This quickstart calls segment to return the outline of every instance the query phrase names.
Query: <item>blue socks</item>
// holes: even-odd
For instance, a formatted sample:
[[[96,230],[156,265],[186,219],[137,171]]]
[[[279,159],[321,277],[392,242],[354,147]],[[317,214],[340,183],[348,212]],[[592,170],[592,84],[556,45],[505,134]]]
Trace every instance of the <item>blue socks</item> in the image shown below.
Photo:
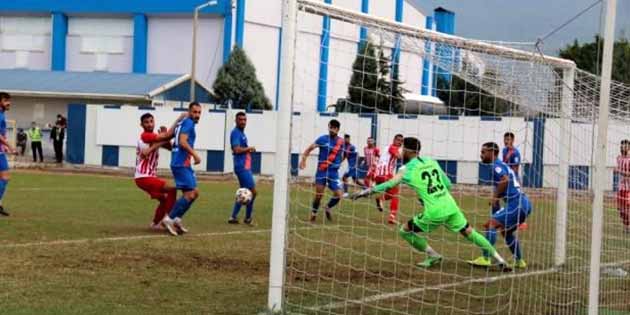
[[[518,260],[522,259],[522,255],[519,242],[517,237],[513,233],[509,233],[505,235],[505,239],[506,243],[510,250],[513,254],[516,260]]]
[[[253,207],[254,203],[256,197],[254,196],[253,196],[251,201],[246,205],[246,215],[245,219],[247,220],[251,219],[253,211]]]
[[[489,228],[486,232],[486,238],[493,247],[495,246],[497,234],[497,230],[493,228]],[[486,257],[490,257],[490,253],[489,253],[486,251],[484,251],[483,254]]]
[[[332,208],[339,203],[340,199],[341,198],[333,197],[332,197],[328,203],[327,206],[328,209],[330,209]]]
[[[320,205],[320,200],[313,200],[312,205],[312,211],[313,213],[317,213],[319,209]]]
[[[188,210],[191,206],[194,201],[188,201],[185,197],[181,197],[181,198],[177,200],[174,206],[169,215],[171,219],[179,218],[183,217]]]
[[[8,184],[8,180],[0,179],[0,200],[2,200]]]
[[[232,213],[231,218],[236,219],[240,211],[242,204],[238,202],[235,202],[234,204]]]

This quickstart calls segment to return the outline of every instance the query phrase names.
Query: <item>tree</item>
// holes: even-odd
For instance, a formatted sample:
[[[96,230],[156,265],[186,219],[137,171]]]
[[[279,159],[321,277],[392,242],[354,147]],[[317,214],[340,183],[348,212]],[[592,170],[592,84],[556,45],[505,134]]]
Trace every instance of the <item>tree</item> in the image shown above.
[[[600,36],[595,36],[594,41],[580,44],[577,39],[571,44],[559,50],[559,56],[562,58],[573,60],[579,68],[594,74],[599,74],[600,70],[599,65],[601,64],[603,52],[603,42]],[[623,38],[615,42],[614,46],[613,55],[612,79],[621,82],[630,84],[630,42],[627,38]]]
[[[219,104],[227,105],[231,103],[233,108],[244,109],[271,109],[271,103],[265,94],[263,86],[257,78],[255,68],[242,48],[235,46],[227,62],[220,69],[213,85],[213,96]]]
[[[353,71],[348,88],[348,97],[337,101],[336,112],[399,112],[404,102],[402,84],[403,83],[396,79],[390,81],[389,74],[389,70],[391,67],[391,56],[386,56],[383,47],[378,47],[378,57],[376,47],[369,41],[365,41],[360,44],[359,50],[352,67]]]

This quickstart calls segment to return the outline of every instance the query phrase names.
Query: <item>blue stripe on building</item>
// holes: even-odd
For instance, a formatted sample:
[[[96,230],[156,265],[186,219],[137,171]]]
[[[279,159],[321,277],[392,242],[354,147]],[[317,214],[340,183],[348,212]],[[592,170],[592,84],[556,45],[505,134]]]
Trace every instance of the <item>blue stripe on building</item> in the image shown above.
[[[94,13],[101,14],[105,13],[122,14],[134,14],[138,13],[151,14],[159,14],[163,13],[170,14],[176,13],[190,15],[195,7],[207,2],[207,0],[132,0],[134,1],[124,0],[92,1],[78,0],[20,0],[18,1],[0,1],[0,11],[27,12],[61,12],[77,14],[88,13]],[[214,6],[210,6],[201,11],[202,13],[223,14],[228,8],[231,9],[231,0],[218,0],[218,4]]]
[[[543,168],[545,123],[545,118],[535,118],[532,119],[534,127],[533,134],[532,156],[533,158],[532,163],[524,166],[523,181],[523,185],[526,187],[537,187],[539,188],[543,186],[543,174],[544,168]]]
[[[358,46],[360,50],[361,45],[367,40],[367,29],[365,26],[361,26],[360,28],[359,41]],[[362,0],[361,5],[361,12],[364,13],[369,13],[369,0]]]
[[[67,128],[66,151],[66,158],[67,162],[75,164],[83,164],[85,160],[85,147],[86,125],[86,104],[68,104],[67,121]]]
[[[399,76],[399,68],[401,49],[401,39],[399,34],[396,35],[395,45],[393,50],[391,76],[392,80],[398,80]],[[395,22],[403,22],[403,16],[404,0],[396,0],[395,11]]]
[[[116,167],[119,165],[119,146],[105,145],[103,146],[102,147],[102,160],[101,165],[105,166],[109,166]]]
[[[455,28],[455,15],[454,13],[443,8],[439,7],[434,10],[434,17],[436,25],[436,31],[447,34],[454,34]],[[451,73],[445,69],[440,68],[434,65],[433,68],[433,76],[434,76],[432,84],[433,86],[432,95],[437,96],[437,84],[438,78],[444,79],[447,82],[451,82]],[[453,59],[455,52],[451,46],[442,44],[435,44],[436,55],[440,58]]]
[[[244,40],[245,18],[245,0],[237,0],[236,13],[236,32],[235,37],[236,45],[237,45],[242,48],[243,46]]]
[[[421,83],[421,95],[431,95],[430,89],[431,63],[428,58],[423,58],[422,82]],[[433,44],[427,40],[425,43],[425,55],[430,57]],[[433,29],[433,16],[427,16],[426,21],[425,28],[429,30]]]
[[[299,168],[298,169],[299,164],[299,160],[300,156],[298,153],[292,153],[291,156],[291,175],[294,176],[298,176],[298,172]]]
[[[233,18],[232,11],[231,9],[226,12],[224,17],[223,34],[223,63],[225,64],[229,58],[232,48],[232,38]]]
[[[322,24],[322,33],[320,41],[320,54],[319,77],[318,85],[317,106],[317,110],[320,112],[325,112],[327,108],[326,100],[327,98],[327,85],[328,69],[329,55],[330,35],[330,31],[331,21],[329,16],[324,16]],[[332,0],[325,0],[325,3],[332,4]]]
[[[66,55],[66,42],[68,27],[68,20],[66,15],[62,13],[58,12],[52,12],[52,30],[51,65],[51,70],[56,71],[65,71]]]
[[[362,118],[366,117],[371,118],[371,129],[370,136],[374,139],[376,139],[378,132],[378,117],[377,113],[360,113],[358,117]]]
[[[437,160],[438,163],[442,169],[446,174],[451,182],[453,183],[457,183],[457,168],[458,162],[454,160]]]
[[[224,170],[224,164],[225,152],[222,150],[209,150],[207,151],[206,166],[206,170],[209,172],[223,172]]]
[[[132,68],[134,73],[146,73],[147,69],[147,57],[148,29],[147,16],[143,14],[135,14],[133,20],[134,24],[133,47],[133,64]]]

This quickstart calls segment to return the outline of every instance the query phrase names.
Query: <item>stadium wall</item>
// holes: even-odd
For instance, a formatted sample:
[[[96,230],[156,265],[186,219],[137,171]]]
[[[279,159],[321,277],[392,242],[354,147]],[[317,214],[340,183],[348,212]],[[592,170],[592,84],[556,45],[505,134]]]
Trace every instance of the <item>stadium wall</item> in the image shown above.
[[[510,130],[516,135],[516,143],[522,154],[521,176],[528,177],[527,170],[538,159],[543,165],[543,174],[539,185],[530,180],[530,187],[556,187],[559,144],[553,136],[558,134],[558,121],[554,119],[545,120],[544,145],[542,155],[534,155],[534,122],[515,117],[500,118],[437,116],[366,115],[304,112],[293,114],[293,125],[291,146],[293,173],[302,176],[313,176],[317,158],[315,154],[310,156],[305,170],[297,170],[298,155],[318,136],[327,132],[327,122],[334,117],[342,123],[341,134],[349,133],[361,156],[366,139],[375,134],[379,148],[387,147],[396,133],[418,136],[422,141],[422,154],[434,157],[442,166],[456,183],[477,184],[483,181],[484,167],[479,162],[479,150],[482,143],[492,141],[502,144],[503,133]],[[156,126],[170,124],[180,113],[182,109],[123,106],[88,105],[84,115],[85,127],[79,130],[84,140],[83,156],[85,165],[133,167],[135,163],[135,144],[140,133],[139,116],[148,111],[156,117]],[[229,135],[234,126],[234,116],[237,111],[210,110],[206,108],[197,129],[197,148],[203,163],[194,167],[198,170],[223,173],[232,173],[232,161]],[[253,167],[256,174],[273,176],[276,139],[276,111],[248,112],[248,126],[246,130],[250,144],[258,149],[253,158]],[[584,155],[576,153],[591,149],[582,132],[588,132],[593,126],[575,123],[571,126],[577,130],[573,132],[574,153],[571,160],[570,185],[577,190],[590,187],[590,161],[578,159]],[[609,143],[619,143],[624,135],[624,125],[612,121],[609,137]],[[612,174],[615,166],[616,150],[611,150],[607,159],[609,174],[607,188],[613,190],[615,181]],[[170,154],[164,150],[160,156],[160,167],[167,169],[170,162]],[[341,171],[346,172],[345,162]],[[77,151],[69,145],[68,150]],[[107,154],[118,155],[113,158]],[[74,130],[69,130],[70,137]],[[118,161],[112,166],[111,161]]]

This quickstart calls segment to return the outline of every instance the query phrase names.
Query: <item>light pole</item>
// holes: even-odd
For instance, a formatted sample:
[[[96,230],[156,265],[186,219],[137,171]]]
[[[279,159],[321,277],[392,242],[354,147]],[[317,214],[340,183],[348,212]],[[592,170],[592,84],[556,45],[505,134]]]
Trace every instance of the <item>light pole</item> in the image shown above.
[[[190,97],[191,102],[195,101],[196,72],[196,48],[197,36],[198,20],[199,11],[207,7],[217,5],[219,1],[215,0],[211,0],[194,8],[193,28],[192,39],[192,48],[191,69],[190,78],[191,76]]]

